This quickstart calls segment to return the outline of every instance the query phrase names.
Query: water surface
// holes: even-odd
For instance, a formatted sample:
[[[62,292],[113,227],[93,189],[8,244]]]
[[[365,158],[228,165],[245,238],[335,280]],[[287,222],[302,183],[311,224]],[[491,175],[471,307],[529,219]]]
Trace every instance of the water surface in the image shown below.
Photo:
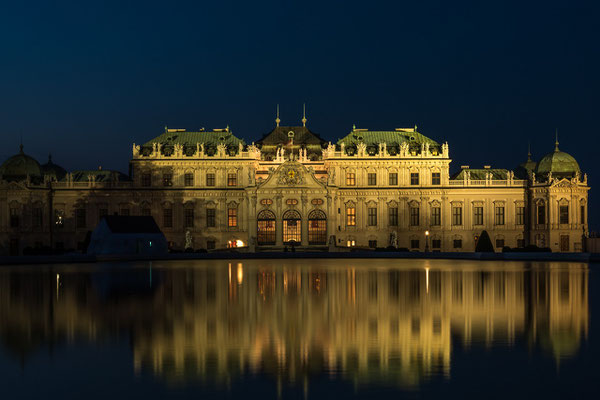
[[[535,398],[594,397],[599,395],[598,341],[593,332],[594,305],[598,305],[598,284],[593,276],[598,265],[574,263],[452,261],[441,260],[312,260],[185,261],[6,267],[0,268],[0,379],[2,398],[192,398],[229,397],[262,398],[387,397]]]

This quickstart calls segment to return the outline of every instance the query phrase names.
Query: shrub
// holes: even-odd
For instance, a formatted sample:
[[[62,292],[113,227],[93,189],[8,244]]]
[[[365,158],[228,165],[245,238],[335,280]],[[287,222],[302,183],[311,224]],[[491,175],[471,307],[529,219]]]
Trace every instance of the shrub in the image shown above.
[[[477,252],[494,252],[494,248],[490,239],[489,235],[485,229],[481,234],[478,240],[475,250]]]

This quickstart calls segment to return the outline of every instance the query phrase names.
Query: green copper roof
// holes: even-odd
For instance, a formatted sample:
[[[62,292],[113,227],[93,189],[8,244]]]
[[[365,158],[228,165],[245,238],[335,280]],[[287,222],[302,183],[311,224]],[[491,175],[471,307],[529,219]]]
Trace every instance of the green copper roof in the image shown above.
[[[193,154],[197,148],[197,144],[203,143],[206,153],[216,152],[216,147],[221,143],[226,145],[229,150],[237,152],[240,143],[246,145],[243,140],[233,135],[231,131],[227,130],[209,131],[199,131],[195,132],[172,129],[166,129],[164,133],[143,144],[141,149],[142,155],[149,155],[152,151],[152,147],[154,143],[159,143],[163,145],[162,153],[167,153],[172,152],[174,144],[180,144],[184,146],[184,154],[189,155]]]
[[[465,179],[466,170],[470,172],[470,180],[485,180],[487,172],[492,174],[492,180],[507,180],[509,170],[505,169],[462,169],[461,171],[451,177],[452,180],[461,180]]]
[[[27,155],[23,152],[23,145],[21,145],[19,153],[7,159],[0,167],[0,175],[4,180],[11,181],[25,180],[28,176],[33,179],[41,179],[42,174],[40,165],[34,158]]]
[[[338,146],[343,143],[347,148],[362,142],[369,146],[377,146],[381,143],[386,143],[389,152],[391,147],[398,147],[403,143],[408,143],[410,149],[420,151],[421,143],[428,143],[431,147],[436,148],[441,152],[441,146],[435,141],[412,129],[405,129],[407,130],[387,131],[354,130],[337,142]]]
[[[118,171],[106,170],[79,170],[72,172],[73,182],[88,182],[88,177],[92,175],[95,179],[95,182],[106,182],[110,181],[114,177],[118,179],[118,181],[128,181],[130,180],[128,176]],[[66,176],[60,181],[66,181],[67,177]]]
[[[554,152],[548,154],[539,161],[535,170],[535,175],[544,176],[551,172],[555,176],[560,178],[563,177],[572,177],[577,173],[581,173],[580,167],[575,159],[567,153],[560,151],[557,144]]]

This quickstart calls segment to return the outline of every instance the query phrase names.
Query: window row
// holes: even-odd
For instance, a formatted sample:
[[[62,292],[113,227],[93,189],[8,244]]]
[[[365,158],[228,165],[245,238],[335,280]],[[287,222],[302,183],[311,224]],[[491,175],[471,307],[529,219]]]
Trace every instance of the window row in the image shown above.
[[[173,186],[173,173],[163,173],[162,176],[162,187],[169,187]],[[216,186],[216,173],[207,173],[205,176],[205,187],[212,187]],[[142,187],[152,187],[152,175],[149,173],[142,173],[141,176],[141,183],[140,181]],[[183,178],[184,186],[189,187],[193,187],[195,183],[194,173],[185,173]],[[227,186],[233,187],[238,185],[238,173],[227,173]]]
[[[346,172],[346,186],[356,186],[356,173],[352,172]],[[398,173],[393,172],[388,174],[388,185],[393,186],[398,186]],[[367,173],[367,186],[377,186],[377,173]],[[441,172],[433,172],[431,175],[431,185],[441,185]],[[420,182],[419,173],[410,173],[410,185],[417,186],[421,183]]]
[[[421,209],[418,207],[409,207],[409,226],[421,226]],[[451,225],[456,226],[463,225],[463,206],[452,206]],[[441,207],[435,205],[431,210],[429,226],[441,226]],[[505,225],[505,206],[495,206],[494,225],[500,226]],[[399,226],[398,207],[388,207],[388,226]],[[473,225],[484,225],[484,216],[483,207],[477,206],[473,208]],[[346,208],[346,226],[356,226],[356,208],[352,206]],[[367,226],[377,226],[377,207],[369,207],[367,210]],[[525,219],[525,214],[524,207],[520,206],[516,208],[515,225],[524,225]]]

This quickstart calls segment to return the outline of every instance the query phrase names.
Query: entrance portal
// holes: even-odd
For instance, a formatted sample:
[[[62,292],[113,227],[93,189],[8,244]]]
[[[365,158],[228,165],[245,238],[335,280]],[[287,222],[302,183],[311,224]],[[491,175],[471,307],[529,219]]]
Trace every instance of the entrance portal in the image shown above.
[[[263,210],[258,214],[257,219],[257,243],[260,245],[274,245],[276,240],[275,215],[272,211],[268,210]]]
[[[301,216],[297,211],[293,210],[287,210],[283,215],[283,242],[286,244],[291,244],[293,243],[300,244],[301,240]]]
[[[314,245],[319,244],[326,244],[327,240],[327,224],[326,215],[323,211],[319,210],[313,210],[308,217],[308,239],[309,243]]]

